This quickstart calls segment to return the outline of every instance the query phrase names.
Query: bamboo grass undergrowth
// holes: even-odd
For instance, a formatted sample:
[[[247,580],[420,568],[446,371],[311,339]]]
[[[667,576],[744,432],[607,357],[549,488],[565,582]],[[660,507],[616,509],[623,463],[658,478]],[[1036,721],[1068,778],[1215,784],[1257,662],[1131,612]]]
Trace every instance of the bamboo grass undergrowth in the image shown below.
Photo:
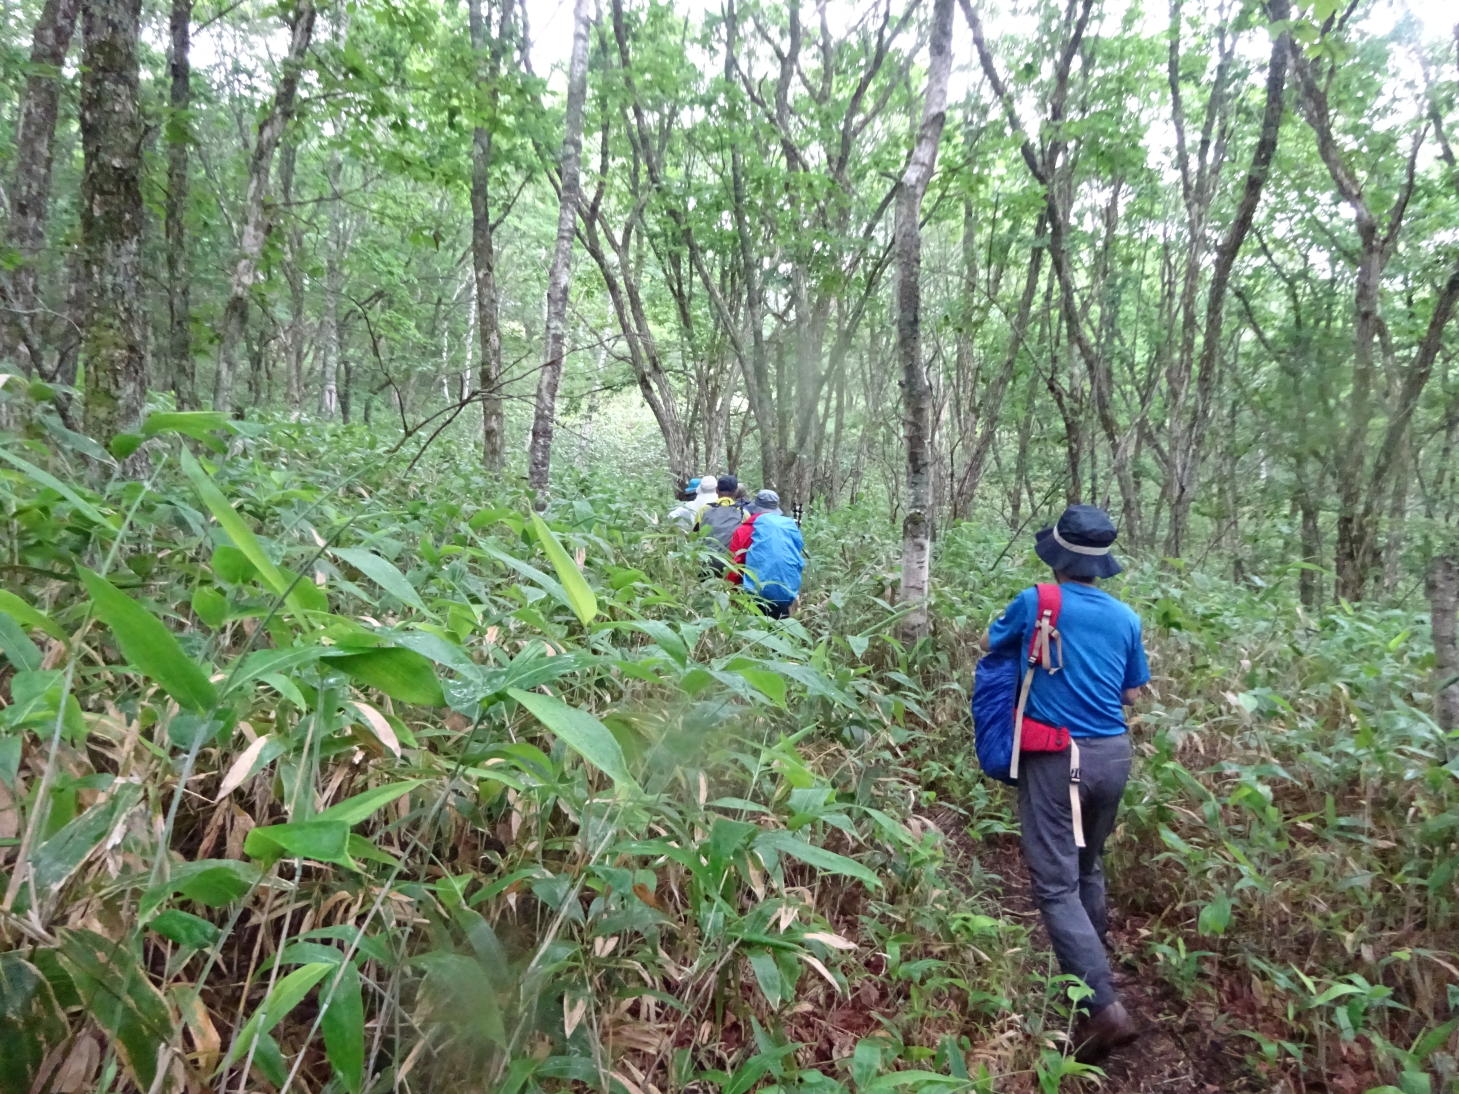
[[[93,492],[64,448],[29,444],[25,459],[65,484],[75,501],[21,470],[0,472],[7,558],[30,568],[18,594],[35,616],[0,628],[0,815],[27,837],[0,844],[9,904],[31,891],[23,916],[0,918],[11,1069],[0,1074],[4,1094],[88,1065],[84,1081],[119,1091],[648,1090],[1063,1090],[1093,1080],[1064,1055],[1076,987],[1054,974],[1032,925],[1005,906],[1011,801],[972,771],[964,705],[975,636],[1000,605],[1038,572],[972,524],[948,531],[941,546],[930,639],[904,644],[877,583],[883,548],[856,511],[807,518],[812,557],[854,540],[865,569],[812,568],[800,618],[775,627],[700,576],[696,545],[654,527],[617,483],[533,513],[523,494],[486,481],[443,446],[419,463],[440,496],[419,497],[357,432],[296,426],[237,435],[212,477],[245,531],[229,533],[165,460],[145,485],[116,480]],[[1241,1081],[1263,1090],[1344,1067],[1374,1088],[1439,1091],[1453,1079],[1453,864],[1456,837],[1453,747],[1427,719],[1422,624],[1401,604],[1301,614],[1280,587],[1240,588],[1196,572],[1171,578],[1138,563],[1119,591],[1146,615],[1158,694],[1134,727],[1141,757],[1110,866],[1129,956],[1245,1049]],[[75,573],[93,560],[174,637],[166,656],[221,678],[212,710],[188,712],[120,651],[135,635],[84,640],[92,610]],[[336,486],[314,482],[297,457],[311,446],[334,452]],[[245,556],[260,550],[284,580],[272,580]],[[134,805],[119,796],[123,776],[143,789]],[[36,877],[59,877],[43,904]]]

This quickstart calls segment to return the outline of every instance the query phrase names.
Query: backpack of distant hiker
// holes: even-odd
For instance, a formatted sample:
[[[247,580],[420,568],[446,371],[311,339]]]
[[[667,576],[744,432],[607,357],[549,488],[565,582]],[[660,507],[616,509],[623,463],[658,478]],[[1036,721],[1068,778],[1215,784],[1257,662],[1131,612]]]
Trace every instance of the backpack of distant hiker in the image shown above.
[[[1071,746],[1068,728],[1047,725],[1024,715],[1035,669],[1041,668],[1051,674],[1059,671],[1063,661],[1062,638],[1057,627],[1062,601],[1058,584],[1038,584],[1034,627],[1024,656],[1015,650],[990,652],[979,660],[975,670],[970,702],[974,728],[974,745],[980,767],[991,777],[1012,785],[1017,783],[1019,753],[1023,751],[1063,751]],[[1077,782],[1077,766],[1072,774]]]
[[[747,590],[772,601],[788,603],[796,599],[800,591],[805,560],[803,535],[793,519],[778,511],[763,512],[754,518],[749,546],[744,559],[744,585]]]
[[[723,499],[704,508],[699,515],[698,526],[705,531],[724,549],[724,553],[727,558],[730,540],[735,530],[743,521],[745,514],[745,508],[738,503],[728,499]]]

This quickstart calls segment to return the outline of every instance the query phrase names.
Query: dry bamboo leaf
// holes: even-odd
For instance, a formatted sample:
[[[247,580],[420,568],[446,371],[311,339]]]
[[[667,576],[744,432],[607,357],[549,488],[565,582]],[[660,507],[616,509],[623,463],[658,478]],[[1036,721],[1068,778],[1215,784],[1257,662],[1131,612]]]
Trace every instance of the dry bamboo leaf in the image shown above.
[[[215,800],[220,800],[227,796],[247,779],[255,762],[263,751],[269,738],[265,735],[254,740],[233,762],[224,776]]]
[[[432,1039],[422,1037],[414,1046],[397,1072],[395,1078],[397,1085],[403,1084],[406,1078],[419,1061],[419,1058],[428,1046],[433,1044]]]
[[[766,896],[765,872],[757,863],[753,856],[747,856],[746,863],[747,880],[757,899],[763,901]]]
[[[600,958],[608,957],[615,950],[619,942],[619,935],[594,937],[592,948],[593,956]]]
[[[172,995],[191,1037],[199,1071],[211,1072],[216,1066],[222,1051],[221,1037],[207,1010],[190,985],[181,985]]]
[[[19,832],[19,810],[15,803],[15,799],[6,785],[0,781],[0,840],[15,838]]]
[[[1459,981],[1459,968],[1432,952],[1425,952],[1421,955],[1426,957],[1438,964],[1447,970]]]
[[[229,814],[229,803],[219,802],[214,808],[204,829],[203,836],[196,853],[197,859],[205,859],[211,857],[211,853],[222,832],[224,822]]]
[[[367,727],[384,748],[388,750],[397,759],[401,758],[402,752],[398,737],[381,712],[369,704],[357,700],[350,703],[364,720]]]
[[[564,1037],[569,1038],[581,1022],[587,1011],[587,998],[581,996],[574,998],[564,994],[563,999],[563,1019]]]
[[[41,662],[41,669],[47,671],[56,669],[64,662],[69,651],[64,643],[54,639],[47,643]]]
[[[249,813],[234,803],[231,811],[227,837],[225,842],[226,858],[243,859],[243,844],[249,831],[257,824]]]
[[[81,1094],[95,1089],[94,1077],[101,1058],[100,1047],[94,1035],[87,1035],[77,1039],[64,1058],[49,1089],[58,1094]]]
[[[662,912],[666,910],[656,894],[643,883],[635,883],[632,887],[632,891],[637,898],[654,909]]]
[[[834,949],[846,951],[854,951],[857,947],[856,943],[838,934],[816,931],[818,932],[808,932],[802,936],[805,940],[818,942]]]
[[[658,1053],[667,1046],[669,1039],[666,1030],[639,1022],[621,1024],[613,1028],[607,1040],[611,1041],[616,1049],[636,1050],[645,1053]]]
[[[69,1051],[69,1043],[63,1043],[49,1050],[34,1073],[30,1087],[30,1091],[44,1091],[49,1089],[48,1083],[51,1076]]]
[[[687,969],[677,963],[666,953],[661,946],[657,950],[657,955],[662,969],[677,982],[682,982],[687,975]]]
[[[503,842],[515,842],[521,827],[524,817],[524,812],[520,805],[520,797],[517,791],[509,789],[507,793],[507,800],[510,807],[509,822],[509,840]]]
[[[840,994],[842,989],[832,974],[822,962],[811,954],[802,952],[799,956],[814,970],[819,974]]]

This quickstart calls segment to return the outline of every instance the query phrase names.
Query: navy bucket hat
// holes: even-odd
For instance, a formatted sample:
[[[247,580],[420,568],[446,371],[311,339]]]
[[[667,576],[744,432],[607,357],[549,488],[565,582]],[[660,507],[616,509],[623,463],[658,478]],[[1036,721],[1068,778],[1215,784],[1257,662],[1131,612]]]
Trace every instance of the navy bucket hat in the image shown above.
[[[1111,554],[1111,546],[1119,533],[1106,511],[1095,506],[1078,504],[1068,507],[1053,526],[1042,529],[1035,535],[1035,551],[1039,558],[1056,571],[1077,578],[1108,578],[1120,573],[1123,568]]]

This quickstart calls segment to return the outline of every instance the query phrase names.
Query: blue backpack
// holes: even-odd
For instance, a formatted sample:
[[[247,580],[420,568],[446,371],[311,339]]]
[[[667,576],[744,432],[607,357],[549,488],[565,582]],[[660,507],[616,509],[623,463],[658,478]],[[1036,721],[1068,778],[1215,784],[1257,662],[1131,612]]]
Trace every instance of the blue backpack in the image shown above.
[[[976,666],[970,700],[975,750],[980,767],[989,777],[1016,786],[1020,751],[1061,751],[1070,747],[1068,728],[1045,725],[1023,715],[1035,668],[1041,665],[1047,672],[1057,672],[1060,666],[1053,664],[1053,650],[1057,647],[1063,660],[1057,624],[1061,606],[1061,592],[1056,584],[1039,584],[1035,624],[1025,658],[1016,651],[991,652],[980,659]]]

